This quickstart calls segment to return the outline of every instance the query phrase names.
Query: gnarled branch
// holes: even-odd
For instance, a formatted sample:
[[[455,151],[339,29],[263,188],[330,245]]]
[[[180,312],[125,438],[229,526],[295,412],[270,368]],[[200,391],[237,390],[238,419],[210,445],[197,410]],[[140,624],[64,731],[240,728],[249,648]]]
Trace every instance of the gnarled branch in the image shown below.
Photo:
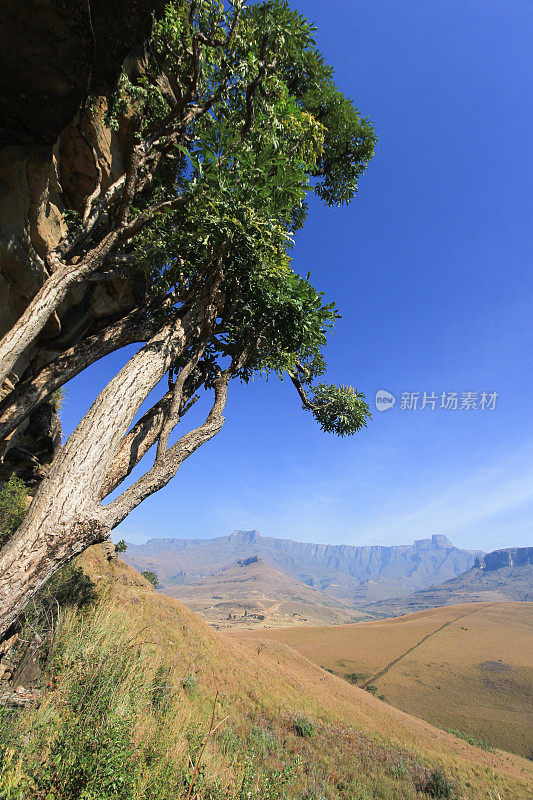
[[[52,395],[55,391],[97,360],[126,345],[147,340],[154,334],[158,326],[152,321],[146,320],[146,310],[136,309],[129,314],[106,328],[74,345],[44,367],[32,378],[18,384],[16,388],[0,402],[0,440],[6,438],[31,412],[34,408]]]

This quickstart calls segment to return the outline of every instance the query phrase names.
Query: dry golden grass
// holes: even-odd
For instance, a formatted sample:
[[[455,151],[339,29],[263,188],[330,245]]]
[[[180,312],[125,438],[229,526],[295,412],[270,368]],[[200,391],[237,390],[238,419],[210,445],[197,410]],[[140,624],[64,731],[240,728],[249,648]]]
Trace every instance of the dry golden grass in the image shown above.
[[[355,621],[369,617],[365,613],[356,611],[345,601],[332,598],[319,590],[308,586],[278,571],[261,561],[256,561],[242,566],[235,564],[220,570],[194,584],[165,587],[164,593],[179,600],[219,630],[240,628],[249,629],[297,625],[330,625]]]
[[[422,612],[416,620],[395,620],[319,629],[296,628],[257,632],[256,638],[268,636],[271,641],[257,641],[251,632],[233,636],[218,633],[177,601],[157,593],[131,568],[119,561],[108,565],[98,548],[94,548],[82,559],[85,570],[100,577],[109,603],[123,612],[143,645],[152,649],[155,658],[171,665],[180,678],[192,673],[198,676],[199,685],[206,697],[213,693],[213,672],[224,703],[234,719],[247,715],[275,718],[281,726],[298,713],[310,716],[326,732],[306,745],[308,758],[335,768],[334,759],[340,743],[361,736],[390,752],[397,750],[429,765],[438,764],[465,788],[464,798],[500,798],[504,800],[525,800],[533,795],[533,765],[529,761],[508,753],[485,751],[383,702],[312,663],[303,654],[312,655],[313,637],[320,636],[319,662],[323,663],[326,651],[332,652],[330,663],[339,668],[338,661],[345,656],[347,672],[354,671],[358,662],[370,671],[398,654],[398,636],[386,632],[391,628],[399,632],[403,625],[408,633],[399,637],[404,646],[412,643],[458,611]],[[221,773],[228,768],[222,757],[206,753],[206,764]],[[384,634],[378,656],[369,654],[376,649],[376,625]],[[352,637],[360,632],[364,638],[357,644]],[[295,649],[275,640],[281,637]]]
[[[353,673],[360,675],[359,685],[371,683],[396,707],[444,728],[463,732],[489,744],[530,757],[533,750],[532,730],[533,712],[533,603],[476,603],[434,609],[392,619],[326,628],[284,629],[242,635],[266,638],[287,644],[309,659],[344,676]]]

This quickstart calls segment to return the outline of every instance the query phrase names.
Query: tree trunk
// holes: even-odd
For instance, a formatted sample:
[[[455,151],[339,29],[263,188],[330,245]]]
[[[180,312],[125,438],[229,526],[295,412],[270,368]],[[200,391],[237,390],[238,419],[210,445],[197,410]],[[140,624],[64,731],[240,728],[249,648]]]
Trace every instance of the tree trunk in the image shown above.
[[[47,476],[40,485],[22,524],[0,554],[0,639],[36,591],[58,568],[94,542],[101,541],[109,535],[111,527],[106,519],[106,510],[100,506],[101,490],[114,457],[139,407],[188,344],[200,336],[200,311],[193,306],[182,318],[167,324],[130,360],[102,391],[54,461]]]
[[[156,330],[155,324],[146,321],[146,312],[134,311],[102,331],[74,345],[40,370],[35,376],[19,384],[0,404],[0,440],[4,439],[21,424],[37,406],[48,398],[59,388],[93,363],[112,352],[129,344],[147,340]]]
[[[99,518],[66,518],[57,513],[51,518],[43,515],[39,522],[30,528],[26,526],[22,535],[18,535],[4,548],[0,562],[1,576],[0,587],[0,638],[5,634],[29,601],[46,581],[60,568],[92,544],[103,541],[109,536],[110,530]]]

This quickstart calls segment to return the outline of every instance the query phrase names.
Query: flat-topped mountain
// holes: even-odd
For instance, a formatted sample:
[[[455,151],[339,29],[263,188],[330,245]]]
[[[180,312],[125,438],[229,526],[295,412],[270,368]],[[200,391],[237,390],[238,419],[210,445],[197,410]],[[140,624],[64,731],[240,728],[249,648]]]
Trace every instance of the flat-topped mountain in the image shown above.
[[[165,588],[165,593],[179,600],[219,629],[240,628],[260,628],[293,625],[329,625],[369,618],[367,614],[355,610],[345,601],[331,597],[316,588],[310,587],[276,570],[264,562],[261,556],[256,555],[240,559],[208,576],[196,579],[195,584],[184,584]]]
[[[511,548],[498,550],[477,558],[473,567],[461,575],[436,586],[421,590],[407,596],[382,600],[369,605],[369,610],[390,615],[404,614],[419,610],[468,602],[533,601],[533,547]]]
[[[409,545],[379,546],[330,545],[300,542],[261,536],[258,531],[236,531],[229,536],[210,539],[152,539],[142,545],[129,545],[124,559],[137,569],[155,571],[165,592],[169,587],[194,582],[239,559],[260,556],[264,562],[305,584],[356,604],[408,594],[458,576],[472,566],[481,552],[465,550],[456,547],[443,535],[434,535],[430,538],[418,540]]]

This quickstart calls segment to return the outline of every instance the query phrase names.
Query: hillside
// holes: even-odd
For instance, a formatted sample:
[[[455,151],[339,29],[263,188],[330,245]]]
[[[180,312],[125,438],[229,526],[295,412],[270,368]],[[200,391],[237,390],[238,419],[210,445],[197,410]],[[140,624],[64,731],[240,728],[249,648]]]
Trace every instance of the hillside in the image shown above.
[[[392,619],[326,628],[284,629],[256,633],[244,632],[239,637],[264,638],[289,645],[306,658],[341,675],[354,675],[361,686],[373,685],[393,705],[444,728],[463,732],[485,742],[529,757],[533,752],[531,721],[533,714],[533,603],[478,603],[439,608]]]
[[[124,559],[139,571],[148,570],[156,572],[165,591],[170,586],[193,582],[237,560],[259,555],[264,562],[303,583],[358,605],[382,599],[407,594],[457,576],[474,565],[475,558],[482,553],[458,549],[445,536],[434,535],[429,539],[415,541],[412,545],[355,547],[346,545],[326,545],[263,537],[256,531],[235,531],[231,536],[208,539],[152,539],[142,545],[129,545]]]
[[[525,601],[533,601],[533,548],[513,548],[495,551],[477,559],[473,567],[461,575],[429,589],[420,590],[411,595],[379,601],[367,606],[370,611],[391,616],[403,614],[425,609],[468,602]]]
[[[355,611],[345,602],[333,599],[320,590],[305,585],[265,564],[260,556],[253,556],[221,569],[192,585],[172,586],[165,589],[165,593],[182,601],[187,607],[196,612],[219,629],[240,627],[251,628],[298,624],[324,625],[355,621],[368,617],[364,613]]]
[[[205,736],[216,685],[223,698],[218,720],[227,717],[208,746],[204,758],[206,775],[216,774],[218,783],[230,785],[238,765],[238,742],[251,747],[249,758],[256,752],[263,769],[272,764],[280,769],[280,759],[292,759],[298,766],[295,790],[286,786],[284,797],[320,797],[353,800],[357,797],[373,800],[421,800],[429,795],[418,792],[429,771],[439,768],[455,782],[460,800],[487,800],[490,796],[504,800],[527,799],[533,786],[533,764],[510,753],[484,751],[405,713],[318,667],[294,650],[278,642],[245,638],[248,634],[229,636],[216,631],[177,601],[155,592],[136,572],[119,560],[108,563],[99,547],[93,547],[80,559],[86,571],[96,577],[106,600],[105,608],[118,613],[129,629],[127,642],[148,648],[152,658],[162,659],[179,682],[189,685],[191,674],[198,683],[198,699],[193,702],[191,692],[180,693],[171,752],[187,754],[187,742]],[[295,733],[294,719],[300,713],[316,724],[316,735],[307,738]],[[250,796],[274,798],[282,795],[254,792]],[[229,798],[235,795],[227,791],[211,796]],[[292,629],[293,635],[310,629]],[[350,628],[362,628],[367,622]]]

